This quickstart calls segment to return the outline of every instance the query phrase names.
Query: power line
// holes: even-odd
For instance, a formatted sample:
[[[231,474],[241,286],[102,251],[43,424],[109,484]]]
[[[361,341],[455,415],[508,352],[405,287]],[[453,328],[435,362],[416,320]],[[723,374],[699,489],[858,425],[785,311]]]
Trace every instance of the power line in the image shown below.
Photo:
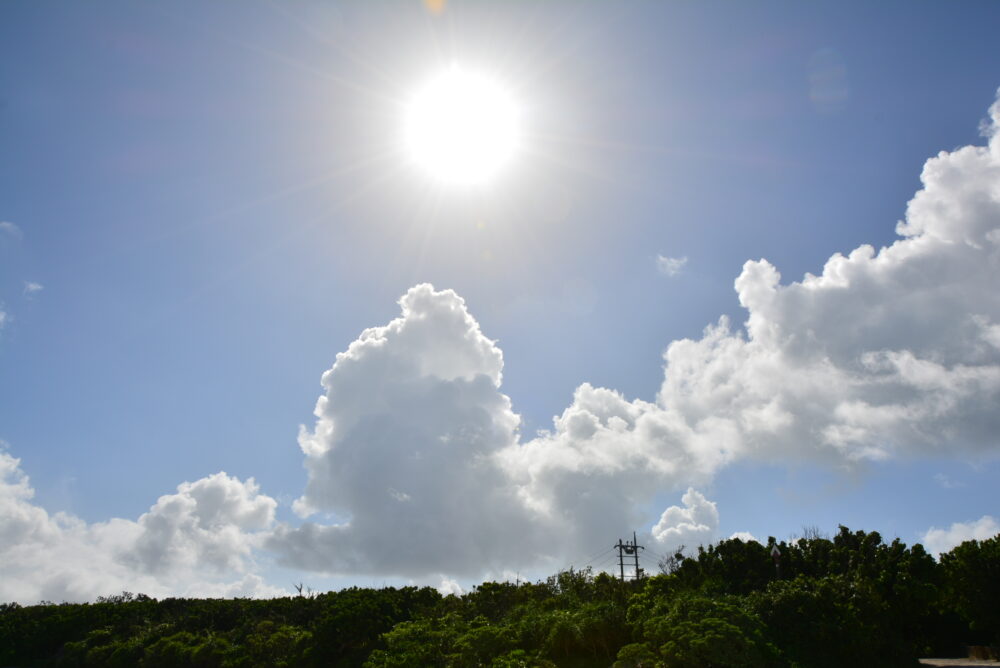
[[[595,553],[590,557],[580,562],[569,561],[564,567],[560,569],[560,572],[574,568],[577,563],[581,563],[585,566],[593,566],[594,562],[598,560],[604,560],[601,558],[605,558],[605,553],[611,553],[614,548],[613,546],[609,548],[604,548]]]
[[[646,551],[658,560],[659,562],[668,558],[666,554],[660,553],[647,547]]]
[[[607,553],[611,552],[615,547],[610,547],[602,550],[587,559],[584,563],[590,564],[597,559]]]
[[[599,570],[608,565],[612,563],[615,557],[614,553],[609,553],[607,556],[598,562],[592,565],[593,569]]]

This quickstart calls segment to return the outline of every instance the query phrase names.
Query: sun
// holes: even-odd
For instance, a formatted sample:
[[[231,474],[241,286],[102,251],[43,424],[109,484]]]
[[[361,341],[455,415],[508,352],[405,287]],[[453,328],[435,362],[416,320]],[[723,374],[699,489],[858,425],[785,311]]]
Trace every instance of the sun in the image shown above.
[[[475,185],[490,182],[507,164],[520,146],[519,110],[512,97],[501,85],[480,74],[453,66],[431,79],[417,91],[406,107],[405,120],[405,142],[409,158],[434,179],[448,185]]]

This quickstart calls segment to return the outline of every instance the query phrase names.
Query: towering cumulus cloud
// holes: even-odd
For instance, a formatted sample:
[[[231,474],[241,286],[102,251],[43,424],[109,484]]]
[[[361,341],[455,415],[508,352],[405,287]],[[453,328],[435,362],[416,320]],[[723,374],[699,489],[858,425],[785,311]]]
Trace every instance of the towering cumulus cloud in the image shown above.
[[[315,427],[299,436],[310,480],[298,508],[333,513],[336,523],[281,527],[270,544],[289,564],[328,571],[416,574],[480,572],[523,564],[526,558],[572,559],[643,521],[661,548],[714,538],[719,519],[714,504],[690,488],[681,507],[669,507],[656,525],[643,511],[655,494],[706,482],[723,466],[740,459],[810,458],[842,467],[907,454],[996,450],[1000,444],[1000,291],[1000,104],[992,105],[987,147],[969,146],[929,159],[921,175],[923,187],[909,203],[895,243],[879,250],[866,246],[830,257],[821,274],[782,286],[777,269],[765,260],[747,261],[734,286],[748,315],[744,328],[735,328],[723,317],[697,340],[673,341],[665,351],[664,381],[655,401],[629,400],[613,390],[581,385],[551,431],[523,443],[517,436],[518,419],[500,388],[502,357],[454,293],[420,285],[401,298],[402,316],[386,326],[365,331],[325,374]]]
[[[502,353],[482,332],[460,297],[450,290],[437,292],[427,284],[411,288],[400,301],[401,316],[385,326],[366,330],[321,378],[326,392],[317,402],[315,429],[301,432],[300,441],[309,474],[308,486],[295,508],[304,513],[321,509],[343,520],[331,527],[307,523],[297,529],[282,528],[270,544],[296,566],[322,570],[416,575],[445,570],[450,574],[467,574],[514,563],[531,544],[536,524],[518,497],[517,487],[497,464],[496,453],[515,446],[519,419],[500,390]]]

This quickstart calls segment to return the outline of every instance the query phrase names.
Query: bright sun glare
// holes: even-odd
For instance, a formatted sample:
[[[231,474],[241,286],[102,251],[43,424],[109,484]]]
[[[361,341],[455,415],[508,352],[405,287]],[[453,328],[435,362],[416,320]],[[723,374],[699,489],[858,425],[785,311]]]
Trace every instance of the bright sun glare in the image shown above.
[[[509,160],[519,146],[518,111],[512,97],[501,87],[484,76],[453,67],[427,82],[412,99],[406,110],[405,139],[410,157],[434,178],[444,183],[466,185],[481,184],[491,179]]]

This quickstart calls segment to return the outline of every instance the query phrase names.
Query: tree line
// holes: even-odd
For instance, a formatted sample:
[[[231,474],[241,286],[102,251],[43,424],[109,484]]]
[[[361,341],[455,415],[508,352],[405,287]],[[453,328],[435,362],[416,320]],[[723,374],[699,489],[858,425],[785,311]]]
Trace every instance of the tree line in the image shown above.
[[[428,666],[678,668],[741,666],[780,667],[915,666],[919,656],[961,656],[966,645],[1000,646],[1000,537],[963,543],[937,561],[918,544],[909,547],[897,539],[887,544],[877,532],[852,531],[842,526],[833,538],[816,536],[766,545],[733,538],[663,562],[660,575],[624,582],[606,573],[570,569],[534,583],[485,582],[466,594],[443,596],[431,588],[353,588],[315,595],[267,599],[156,599],[127,592],[80,604],[0,605],[0,666],[307,666],[424,667]],[[776,544],[781,555],[778,570],[769,551]]]

